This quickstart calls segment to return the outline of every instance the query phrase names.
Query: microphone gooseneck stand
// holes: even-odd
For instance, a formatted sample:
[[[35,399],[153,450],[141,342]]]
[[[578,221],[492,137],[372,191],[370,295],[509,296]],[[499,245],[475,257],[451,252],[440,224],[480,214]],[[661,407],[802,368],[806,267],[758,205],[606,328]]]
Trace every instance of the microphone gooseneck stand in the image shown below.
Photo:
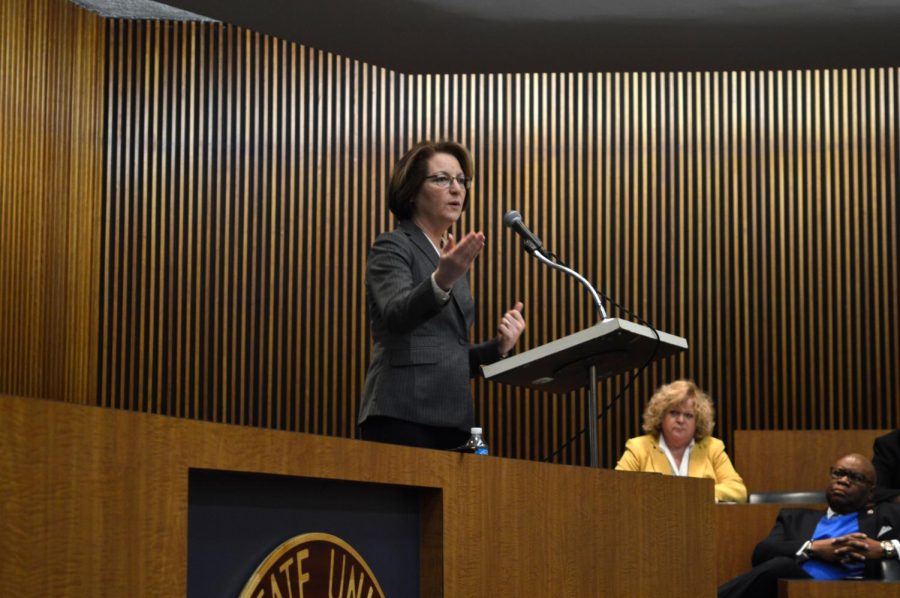
[[[607,313],[600,297],[594,286],[576,271],[548,258],[541,250],[535,247],[527,241],[523,242],[527,251],[540,261],[550,267],[563,272],[573,277],[589,291],[594,301],[602,320],[608,319]]]
[[[653,333],[656,339],[652,355],[631,377],[615,397],[606,405],[602,414],[598,415],[597,380],[597,364],[592,360],[584,364],[587,371],[589,388],[588,405],[588,435],[591,467],[599,467],[598,436],[598,421],[619,399],[635,380],[655,358],[661,341],[659,333],[655,327],[608,297],[601,298],[600,292],[581,275],[567,266],[552,252],[545,250],[539,238],[525,225],[519,212],[513,210],[506,213],[503,218],[503,223],[521,237],[523,249],[544,264],[574,278],[590,292],[602,322],[609,321],[604,304],[604,299],[620,310],[626,312],[649,328]],[[566,447],[583,433],[583,428],[544,460],[548,461]]]
[[[589,462],[591,468],[599,467],[598,439],[597,419],[598,421],[597,372],[596,365],[592,360],[588,367],[588,426]],[[523,243],[524,250],[532,255],[541,262],[574,278],[590,292],[602,322],[608,319],[607,313],[600,296],[595,287],[577,272],[546,256],[542,250],[526,239]]]

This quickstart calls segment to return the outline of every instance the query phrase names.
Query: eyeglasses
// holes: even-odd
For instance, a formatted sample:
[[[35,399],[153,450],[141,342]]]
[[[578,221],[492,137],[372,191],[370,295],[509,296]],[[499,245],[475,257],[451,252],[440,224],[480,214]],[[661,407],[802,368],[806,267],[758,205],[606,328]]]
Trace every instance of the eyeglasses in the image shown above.
[[[860,484],[867,484],[871,482],[867,477],[860,473],[850,470],[841,468],[837,469],[832,468],[830,471],[831,478],[836,480],[845,477],[852,482]]]
[[[682,416],[687,420],[693,420],[696,414],[692,413],[685,412],[678,410],[673,409],[668,411],[668,415],[674,419],[676,419],[680,416]]]
[[[454,180],[455,181],[466,190],[470,187],[472,179],[462,174],[455,177],[442,173],[439,173],[434,175],[426,176],[425,179],[433,182],[437,186],[443,188],[449,188]]]

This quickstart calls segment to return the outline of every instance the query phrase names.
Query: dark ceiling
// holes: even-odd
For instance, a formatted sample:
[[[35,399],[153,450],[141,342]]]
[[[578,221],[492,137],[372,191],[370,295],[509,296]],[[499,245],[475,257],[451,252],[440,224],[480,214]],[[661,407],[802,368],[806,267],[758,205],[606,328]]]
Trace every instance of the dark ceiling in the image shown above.
[[[470,73],[775,69],[900,66],[900,2],[893,0],[673,0],[262,0],[167,0],[165,4],[404,73]]]

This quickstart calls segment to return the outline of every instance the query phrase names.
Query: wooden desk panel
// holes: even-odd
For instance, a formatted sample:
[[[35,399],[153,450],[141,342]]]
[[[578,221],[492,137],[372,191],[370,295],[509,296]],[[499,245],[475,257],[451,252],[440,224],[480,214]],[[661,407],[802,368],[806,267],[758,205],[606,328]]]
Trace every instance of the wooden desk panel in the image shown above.
[[[736,430],[734,438],[734,465],[743,478],[749,492],[778,491],[823,491],[828,483],[828,468],[842,455],[850,453],[859,453],[871,459],[873,443],[878,436],[885,434],[890,430],[795,431],[758,431]]]
[[[750,570],[752,553],[756,545],[770,533],[779,510],[785,505],[775,504],[752,505],[746,504],[716,505],[715,513],[716,527],[715,534],[716,538],[717,586],[738,575]]]
[[[443,580],[428,586],[427,597],[442,596],[693,596],[714,594],[714,508],[711,481],[462,455],[333,438],[194,421],[41,400],[0,396],[0,555],[0,595],[92,596],[97,595],[159,596],[182,595],[186,591],[188,468],[215,469],[440,488],[443,500],[426,508],[441,513],[440,525],[426,526],[426,546],[441,540],[444,561],[439,565],[424,563],[423,574],[442,568]],[[664,546],[666,559],[654,558]]]
[[[716,531],[717,586],[735,577],[750,570],[752,555],[755,546],[769,534],[773,527],[778,513],[783,508],[807,508],[825,509],[826,505],[770,504],[738,504],[734,505],[717,505],[715,511]]]
[[[857,596],[864,598],[897,598],[900,594],[900,583],[894,582],[864,581],[827,581],[791,580],[779,580],[778,598],[845,598]]]

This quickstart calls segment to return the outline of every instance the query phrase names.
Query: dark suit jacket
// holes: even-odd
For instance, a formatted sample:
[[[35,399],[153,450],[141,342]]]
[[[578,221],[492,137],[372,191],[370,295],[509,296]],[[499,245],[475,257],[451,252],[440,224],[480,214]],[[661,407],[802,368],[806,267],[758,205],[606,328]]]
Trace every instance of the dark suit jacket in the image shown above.
[[[469,345],[468,332],[474,322],[475,309],[465,275],[452,287],[450,300],[443,304],[436,298],[430,279],[438,264],[437,253],[422,231],[410,221],[401,221],[396,229],[377,238],[369,252],[366,274],[367,307],[374,343],[358,419],[360,424],[373,415],[386,416],[428,425],[468,430],[474,423],[474,411],[468,378],[480,375],[480,365],[499,360],[499,343],[496,339],[480,345]]]
[[[900,494],[900,430],[896,430],[874,440],[872,463],[876,470],[878,489],[876,493],[876,500],[888,500]]]
[[[752,559],[754,567],[774,557],[782,556],[793,557],[805,542],[811,539],[817,525],[826,511],[822,510],[790,508],[780,510],[773,530],[768,537],[756,546]],[[887,540],[900,539],[900,505],[888,504],[877,504],[873,509],[864,510],[859,513],[859,529],[868,536],[880,541]],[[881,574],[880,561],[867,561],[866,566],[866,577],[880,578]]]

